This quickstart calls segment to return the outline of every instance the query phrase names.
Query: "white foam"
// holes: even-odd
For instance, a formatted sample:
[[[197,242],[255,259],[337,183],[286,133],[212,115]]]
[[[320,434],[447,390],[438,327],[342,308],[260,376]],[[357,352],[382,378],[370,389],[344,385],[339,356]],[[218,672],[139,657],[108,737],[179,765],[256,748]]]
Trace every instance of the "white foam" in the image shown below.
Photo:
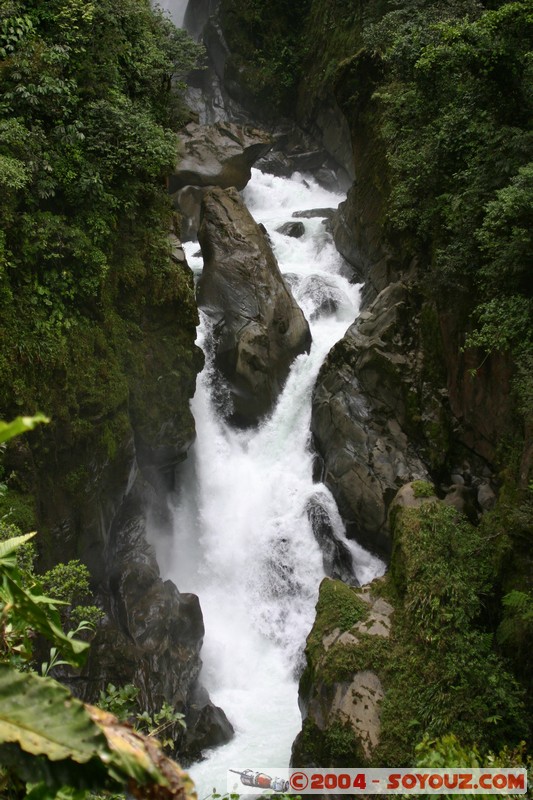
[[[180,590],[198,593],[206,626],[202,679],[214,702],[223,708],[236,729],[234,740],[191,769],[201,799],[215,787],[224,793],[227,769],[244,764],[252,768],[288,766],[291,744],[301,727],[295,669],[312,625],[319,584],[324,574],[321,555],[306,514],[306,503],[319,492],[337,536],[344,537],[343,525],[328,488],[313,483],[309,428],[312,390],[323,359],[358,313],[359,289],[340,275],[342,262],[320,218],[303,219],[306,231],[300,240],[277,234],[274,229],[291,219],[292,211],[336,206],[344,197],[330,193],[297,174],[290,179],[276,178],[253,169],[253,178],[243,194],[253,216],[268,228],[282,272],[294,274],[294,293],[310,320],[316,298],[305,291],[306,276],[314,275],[330,281],[343,299],[338,311],[311,322],[313,341],[311,354],[298,356],[274,412],[257,431],[236,431],[224,423],[212,403],[213,372],[209,357],[192,404],[198,437],[187,462],[183,487],[174,507],[174,540],[166,545],[154,536],[164,577],[173,579]],[[349,543],[357,576],[363,583],[384,572],[384,564],[354,543]],[[187,244],[187,255],[195,268],[200,268],[196,243]],[[198,341],[208,351],[209,327],[203,318]]]

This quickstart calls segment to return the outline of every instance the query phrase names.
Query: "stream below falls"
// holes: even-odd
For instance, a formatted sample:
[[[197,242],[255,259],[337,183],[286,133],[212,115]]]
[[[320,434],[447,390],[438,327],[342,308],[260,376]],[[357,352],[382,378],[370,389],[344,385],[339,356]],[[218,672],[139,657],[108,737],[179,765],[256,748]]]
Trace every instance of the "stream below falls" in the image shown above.
[[[296,173],[290,178],[275,177],[256,170],[242,196],[255,219],[266,226],[281,269],[310,324],[313,338],[310,355],[300,355],[293,363],[289,378],[271,416],[256,429],[236,430],[223,420],[212,397],[217,379],[212,365],[209,325],[203,317],[197,339],[206,354],[206,366],[199,378],[192,405],[198,437],[186,461],[180,494],[172,499],[174,538],[152,536],[164,580],[171,579],[180,591],[198,594],[205,621],[202,680],[215,704],[222,707],[236,730],[231,742],[206,754],[207,758],[190,769],[200,800],[216,789],[224,794],[228,768],[274,769],[288,766],[292,743],[302,725],[298,704],[298,680],[303,661],[303,647],[312,626],[319,585],[324,575],[322,555],[306,513],[307,505],[316,499],[327,510],[336,536],[345,541],[352,554],[354,573],[362,585],[384,572],[385,565],[354,542],[346,540],[343,525],[330,492],[323,484],[313,483],[310,438],[311,395],[319,369],[328,352],[357,316],[360,290],[343,276],[343,263],[320,216],[304,219],[305,233],[299,240],[276,232],[276,228],[292,219],[292,212],[318,208],[335,208],[345,197],[323,189],[310,178]],[[185,245],[189,264],[198,275],[203,265],[195,242]]]

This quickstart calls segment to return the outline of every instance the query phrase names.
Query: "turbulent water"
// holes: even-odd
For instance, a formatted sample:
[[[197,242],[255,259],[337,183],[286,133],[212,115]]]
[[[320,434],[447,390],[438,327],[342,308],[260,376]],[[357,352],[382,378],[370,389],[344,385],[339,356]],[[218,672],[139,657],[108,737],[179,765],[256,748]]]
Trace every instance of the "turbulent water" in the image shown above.
[[[306,234],[299,240],[278,234],[275,229],[291,219],[292,211],[336,206],[343,198],[322,189],[312,181],[296,174],[292,179],[277,178],[255,170],[243,197],[255,219],[267,227],[282,273],[287,275],[295,296],[311,325],[313,343],[310,354],[298,356],[274,411],[258,430],[238,431],[229,427],[219,416],[211,397],[216,379],[211,363],[209,325],[202,319],[198,341],[208,358],[192,404],[198,438],[190,455],[180,497],[174,499],[175,534],[172,543],[158,544],[164,578],[171,578],[181,591],[199,594],[206,630],[202,656],[204,664],[202,679],[214,702],[223,708],[237,731],[233,740],[190,770],[202,799],[215,787],[225,792],[228,767],[270,768],[288,766],[291,744],[302,724],[297,703],[297,674],[305,641],[313,622],[319,583],[324,575],[322,557],[305,512],[309,499],[318,496],[329,512],[337,535],[344,539],[343,526],[330,493],[322,484],[313,484],[309,431],[312,389],[323,358],[357,315],[359,290],[341,275],[342,262],[320,217],[303,220]],[[362,584],[384,571],[384,564],[350,541],[355,573]],[[197,245],[188,245],[188,261],[196,271],[202,270]]]

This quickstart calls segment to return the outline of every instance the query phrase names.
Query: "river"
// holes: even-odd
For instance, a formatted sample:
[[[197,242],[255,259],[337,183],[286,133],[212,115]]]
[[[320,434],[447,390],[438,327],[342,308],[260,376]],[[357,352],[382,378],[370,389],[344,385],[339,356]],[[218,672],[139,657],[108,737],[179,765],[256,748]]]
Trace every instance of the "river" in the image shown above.
[[[173,499],[174,537],[170,543],[158,538],[158,555],[164,579],[171,578],[182,592],[194,592],[199,596],[206,628],[202,657],[204,665],[202,679],[214,703],[222,707],[236,730],[235,738],[190,769],[202,799],[214,789],[225,792],[227,768],[245,767],[265,769],[288,766],[292,742],[302,725],[298,704],[298,677],[306,638],[312,626],[319,585],[324,575],[322,556],[305,511],[310,501],[318,497],[328,513],[337,537],[345,540],[352,554],[355,575],[362,584],[383,573],[385,564],[346,538],[333,498],[324,485],[313,483],[313,456],[310,446],[311,395],[318,371],[327,353],[357,315],[360,289],[343,276],[343,263],[323,222],[323,215],[303,220],[306,232],[299,240],[277,233],[275,228],[292,219],[293,211],[337,206],[344,198],[317,185],[312,178],[297,173],[286,179],[254,171],[243,197],[254,218],[266,226],[281,270],[287,277],[312,329],[313,343],[309,355],[301,355],[294,361],[288,380],[271,416],[256,429],[238,430],[226,424],[213,400],[217,377],[212,365],[209,325],[204,317],[197,338],[206,355],[206,366],[199,379],[192,405],[198,436],[187,462],[180,495]],[[203,265],[196,242],[186,245],[189,264],[198,275]]]

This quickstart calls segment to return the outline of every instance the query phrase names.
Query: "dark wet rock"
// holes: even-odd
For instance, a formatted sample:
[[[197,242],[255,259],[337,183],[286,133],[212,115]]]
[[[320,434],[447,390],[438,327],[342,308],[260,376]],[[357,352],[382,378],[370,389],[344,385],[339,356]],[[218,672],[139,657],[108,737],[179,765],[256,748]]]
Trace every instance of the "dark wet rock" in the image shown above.
[[[205,194],[199,238],[204,258],[204,271],[199,286],[199,305],[214,322],[215,363],[230,384],[234,408],[234,420],[241,424],[253,424],[270,411],[282,387],[295,356],[309,349],[311,341],[309,326],[283,278],[271,249],[261,229],[253,219],[236,191],[216,188]]]
[[[324,570],[328,577],[339,579],[350,585],[359,585],[353,571],[353,563],[351,554],[348,548],[335,534],[329,514],[318,494],[309,501],[306,510],[315,537],[320,547],[322,554]]]
[[[184,242],[196,240],[200,221],[201,202],[206,189],[202,187],[194,186],[186,186],[172,194],[172,200],[175,208],[180,212],[181,220],[181,238]]]
[[[319,185],[329,191],[335,192],[340,190],[340,183],[338,174],[332,169],[325,167],[323,167],[313,172],[313,176]]]
[[[316,208],[307,210],[293,212],[292,217],[301,219],[304,218],[314,218],[319,217],[331,219],[335,213],[335,209],[331,208]]]
[[[374,551],[387,554],[390,546],[387,514],[389,505],[399,488],[404,484],[415,479],[427,479],[427,469],[417,453],[408,435],[413,429],[412,417],[416,394],[413,383],[416,359],[409,356],[402,337],[409,314],[408,289],[404,284],[394,284],[382,292],[374,303],[331,350],[319,373],[313,396],[312,427],[316,448],[324,463],[324,479],[336,499],[341,513],[347,524],[348,533]]]
[[[205,749],[226,744],[234,736],[234,729],[221,708],[212,704],[205,688],[198,686],[194,692],[188,713],[188,722],[183,750],[187,759],[191,761],[200,759]]]
[[[371,193],[367,196],[361,197],[362,189],[357,183],[348,191],[347,200],[341,203],[332,218],[332,232],[337,249],[353,268],[357,279],[366,283],[363,292],[364,305],[374,300],[377,295],[397,277],[395,262],[389,255],[384,245],[382,231],[378,220],[379,206],[377,198]],[[360,203],[364,201],[365,205],[362,210]]]
[[[251,168],[257,159],[271,148],[272,142],[270,135],[258,129],[240,126],[232,123],[219,123],[212,125],[201,125],[191,123],[185,127],[181,133],[183,155],[169,179],[169,189],[172,194],[187,186],[218,186],[225,188],[233,186],[242,191],[251,178]]]
[[[305,233],[305,225],[301,222],[287,222],[275,230],[279,233],[288,237],[295,238],[301,238]]]
[[[350,302],[347,296],[338,286],[333,279],[328,280],[328,278],[321,275],[311,274],[304,277],[299,284],[297,294],[300,303],[312,303],[314,310],[309,318],[314,319],[322,316],[335,314],[341,307],[350,307]]]
[[[202,722],[201,739],[205,747],[217,745],[227,734],[229,725],[223,712],[212,705],[206,691],[199,689],[198,682],[201,666],[200,652],[204,634],[203,618],[198,598],[195,594],[181,593],[171,581],[162,581],[153,548],[147,541],[145,505],[148,498],[146,485],[138,479],[123,501],[112,523],[106,555],[107,574],[103,596],[109,613],[105,624],[92,644],[87,672],[85,693],[90,699],[111,681],[116,685],[133,684],[139,689],[139,703],[142,708],[152,712],[158,711],[165,702],[186,716],[188,741],[194,738],[201,717],[196,708],[200,690],[203,700],[202,720],[212,716],[212,724],[207,730]],[[183,733],[177,725],[177,747],[180,752],[184,749]]]

